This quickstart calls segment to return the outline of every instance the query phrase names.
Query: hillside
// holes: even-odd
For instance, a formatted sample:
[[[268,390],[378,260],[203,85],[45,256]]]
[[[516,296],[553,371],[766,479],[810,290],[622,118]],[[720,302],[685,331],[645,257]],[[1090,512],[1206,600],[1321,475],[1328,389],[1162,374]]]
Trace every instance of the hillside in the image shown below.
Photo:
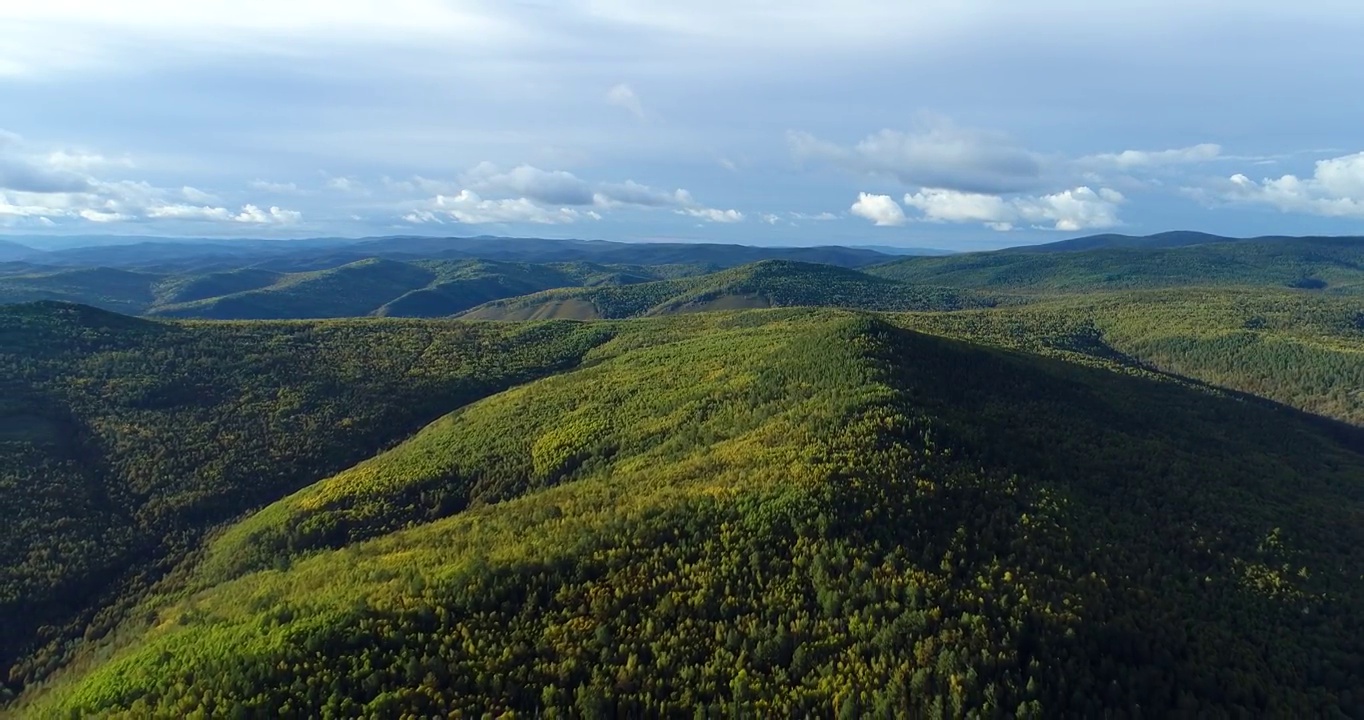
[[[169,275],[154,285],[155,305],[168,306],[199,301],[261,289],[279,283],[282,277],[280,273],[256,268],[241,268],[226,271]]]
[[[193,317],[213,319],[271,319],[361,317],[414,288],[424,287],[437,277],[432,269],[412,264],[373,258],[325,270],[287,275],[271,286],[193,302],[155,308],[151,314],[169,317]]]
[[[994,304],[992,300],[964,291],[912,285],[834,266],[771,260],[702,276],[619,287],[565,288],[488,303],[462,314],[468,319],[509,320],[562,318],[583,319],[625,318],[629,317],[703,311],[800,306],[838,307],[896,311],[913,310],[950,310]]]
[[[492,327],[474,324],[386,322],[170,324],[139,320],[80,306],[45,303],[0,308],[0,512],[7,520],[0,528],[0,617],[0,679],[22,684],[51,670],[62,657],[67,638],[99,637],[125,605],[190,552],[207,529],[349,466],[398,441],[436,417],[473,400],[576,363],[587,349],[609,337],[605,329],[559,324]]]
[[[1364,291],[1364,238],[1283,238],[1228,242],[1165,248],[1107,248],[1046,253],[1019,249],[933,258],[921,257],[903,259],[865,269],[869,274],[906,282],[998,292],[1065,293],[1187,286],[1240,286],[1283,287],[1356,293]]]
[[[1115,359],[1259,397],[1316,415],[1364,428],[1364,307],[1351,296],[1334,296],[1290,290],[1234,289],[1163,289],[1065,297],[990,310],[943,314],[925,313],[895,317],[895,321],[915,329],[1036,352],[1081,352]]]
[[[1144,236],[1133,236],[1109,233],[1068,239],[1054,242],[1008,248],[1010,251],[1044,253],[1084,251],[1102,249],[1163,249],[1215,243],[1226,243],[1239,241],[1238,239],[1191,231],[1174,231]]]
[[[1364,711],[1354,693],[1364,682],[1364,459],[1295,412],[1242,400],[1120,363],[1102,352],[1057,348],[1055,358],[914,333],[872,316],[823,309],[684,315],[591,325],[603,333],[574,369],[488,396],[432,423],[404,443],[282,499],[212,538],[200,562],[129,617],[110,643],[20,706],[21,715],[350,715],[550,713],[805,716],[1013,714],[1017,717],[1148,715],[1348,716]],[[265,328],[431,328],[462,323],[271,324]],[[258,325],[159,327],[181,333],[246,332]],[[146,331],[146,322],[106,319],[114,336]],[[522,325],[470,326],[490,333]]]
[[[713,270],[710,266],[667,265],[643,266],[582,263],[531,264],[477,260],[421,260],[409,262],[372,258],[310,270],[296,271],[214,263],[210,267],[193,271],[129,270],[108,267],[57,270],[16,263],[0,275],[0,305],[45,300],[76,302],[125,313],[166,317],[217,319],[306,319],[367,316],[432,317],[452,315],[488,301],[560,287],[626,284],[681,277]]]
[[[126,268],[152,268],[184,272],[229,264],[237,267],[279,265],[271,269],[325,269],[374,257],[398,261],[478,259],[539,264],[583,262],[602,264],[648,265],[687,264],[726,268],[768,259],[786,259],[854,267],[885,261],[889,256],[874,250],[833,246],[804,248],[752,246],[708,243],[634,243],[557,239],[490,237],[458,238],[396,236],[353,240],[326,238],[291,240],[182,240],[96,237],[76,239],[42,256],[45,263],[70,267],[104,266]]]
[[[22,260],[41,254],[41,252],[22,244],[0,239],[0,262],[8,262]]]
[[[120,269],[99,267],[65,270],[37,269],[0,277],[0,306],[46,300],[51,301],[76,302],[93,305],[112,311],[134,314],[139,313],[154,300],[153,284],[160,279],[159,275]]]

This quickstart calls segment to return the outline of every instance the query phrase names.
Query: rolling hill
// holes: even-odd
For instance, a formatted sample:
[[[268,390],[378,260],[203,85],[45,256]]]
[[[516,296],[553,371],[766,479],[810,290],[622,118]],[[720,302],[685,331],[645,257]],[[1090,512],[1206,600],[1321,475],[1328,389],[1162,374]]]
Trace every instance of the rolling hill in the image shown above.
[[[616,287],[564,288],[488,303],[465,312],[461,317],[486,320],[516,320],[562,318],[577,319],[605,319],[704,311],[799,306],[837,307],[895,311],[912,310],[950,310],[994,304],[994,300],[964,291],[913,285],[874,276],[852,269],[798,262],[770,260],[702,276]]]
[[[353,245],[321,246],[247,265],[235,259],[115,268],[4,266],[0,309],[0,557],[0,713],[26,717],[404,716],[1348,717],[1364,710],[1364,321],[1364,241],[1346,238],[1223,239],[1173,233],[1145,239],[1103,235],[1039,249],[905,259],[861,269],[775,258],[731,267],[706,261],[708,249],[648,248],[657,264],[597,263],[626,250],[576,241],[529,241],[519,251],[564,254],[563,262],[431,257],[452,241],[385,238],[411,254],[350,256]],[[473,252],[517,252],[501,238],[460,240]],[[87,298],[152,320],[58,301]],[[368,314],[368,319],[204,321]]]
[[[40,269],[26,269],[16,274],[0,277],[0,306],[46,300],[89,304],[113,311],[134,314],[140,313],[154,301],[153,286],[162,276],[150,273],[103,267],[64,270]]]
[[[1068,239],[1054,242],[1008,248],[1009,251],[1020,252],[1052,253],[1059,252],[1074,252],[1105,249],[1163,249],[1205,244],[1236,242],[1240,239],[1190,231],[1174,231],[1144,236],[1133,236],[1118,234],[1101,234]]]
[[[606,329],[565,324],[502,326],[376,322],[209,324],[178,325],[134,319],[82,306],[42,303],[0,308],[0,509],[8,521],[0,526],[0,617],[0,678],[22,683],[54,668],[69,639],[97,635],[119,603],[135,596],[187,555],[208,528],[349,466],[401,439],[435,417],[472,400],[578,362],[585,350],[609,337]]]
[[[354,240],[327,238],[295,240],[172,240],[152,238],[90,238],[73,240],[87,245],[71,247],[69,242],[43,255],[44,263],[69,267],[103,266],[185,272],[198,269],[255,266],[284,271],[325,269],[374,257],[399,261],[479,259],[536,264],[578,262],[619,265],[705,265],[722,269],[767,259],[786,259],[854,267],[885,261],[889,256],[873,250],[835,246],[802,248],[703,243],[634,243],[556,239],[491,237],[455,238],[397,236]]]
[[[1045,356],[910,332],[875,316],[825,309],[683,315],[587,325],[604,333],[571,369],[490,395],[438,419],[401,444],[273,503],[212,537],[199,561],[146,599],[98,649],[18,706],[20,716],[246,714],[354,715],[614,714],[902,715],[1012,714],[1017,717],[1132,715],[1350,715],[1358,712],[1364,645],[1364,458],[1292,411],[1240,399],[1094,354]],[[387,323],[165,326],[97,315],[109,333],[261,331],[388,328]],[[25,311],[45,324],[48,307]]]
[[[908,258],[864,269],[870,274],[906,282],[989,291],[1020,293],[1066,293],[1185,286],[1239,286],[1284,287],[1357,293],[1364,290],[1364,238],[1280,238],[1165,247],[1108,247],[1058,252],[1019,249],[933,258]]]
[[[31,257],[42,254],[41,252],[32,248],[22,244],[0,239],[0,262],[7,262],[25,260]]]
[[[0,305],[46,300],[74,302],[126,313],[154,316],[214,319],[295,319],[368,316],[429,317],[452,315],[488,301],[559,287],[625,284],[680,277],[714,270],[709,266],[677,265],[643,266],[582,263],[535,264],[476,260],[419,261],[407,262],[372,258],[310,271],[288,272],[253,266],[185,272],[137,271],[106,267],[57,270],[18,263],[0,275]]]

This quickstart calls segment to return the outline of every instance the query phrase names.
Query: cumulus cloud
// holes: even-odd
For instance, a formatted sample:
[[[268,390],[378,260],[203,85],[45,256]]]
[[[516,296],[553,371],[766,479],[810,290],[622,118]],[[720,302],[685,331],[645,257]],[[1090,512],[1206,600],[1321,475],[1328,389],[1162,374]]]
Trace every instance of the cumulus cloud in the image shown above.
[[[926,116],[918,128],[908,132],[884,128],[852,146],[844,146],[822,140],[806,132],[790,131],[787,137],[791,151],[798,160],[829,163],[855,173],[879,177],[892,177],[908,185],[944,188],[968,192],[997,193],[1033,188],[1039,183],[1043,170],[1041,157],[1015,144],[1003,134],[957,126],[946,118]]]
[[[270,224],[287,224],[296,222],[301,219],[301,213],[272,206],[267,210],[251,204],[246,204],[237,212],[218,206],[200,206],[184,204],[169,204],[147,208],[146,214],[148,218],[228,222],[265,225]]]
[[[464,190],[453,196],[440,195],[435,200],[436,209],[459,222],[468,224],[509,223],[561,224],[574,222],[582,217],[582,212],[569,208],[546,208],[527,198],[495,199],[484,199],[475,192]]]
[[[995,195],[963,192],[938,188],[924,188],[903,198],[905,206],[920,210],[925,220],[935,222],[977,222],[999,231],[1012,230],[1018,223],[1064,231],[1075,231],[1113,227],[1119,224],[1116,207],[1126,200],[1118,191],[1106,188],[1095,191],[1085,185],[1051,194],[1007,198]]]
[[[180,194],[187,200],[191,202],[203,203],[214,202],[218,199],[212,194],[191,186],[185,186],[181,188]]]
[[[7,133],[0,137],[0,216],[11,218],[30,218],[45,226],[53,225],[58,220],[81,221],[103,225],[115,223],[169,220],[278,225],[294,223],[302,218],[299,212],[270,205],[268,209],[245,203],[237,212],[218,205],[215,194],[187,185],[176,189],[156,187],[144,181],[100,178],[92,171],[134,167],[132,162],[110,161],[97,153],[76,153],[65,151],[39,151],[30,147],[17,135]]]
[[[1216,160],[1221,156],[1222,148],[1219,144],[1204,143],[1182,148],[1153,151],[1127,150],[1117,153],[1109,153],[1088,156],[1080,159],[1080,165],[1098,167],[1112,167],[1123,170],[1174,165],[1191,164]]]
[[[328,176],[326,183],[326,188],[340,192],[356,194],[367,194],[367,190],[364,185],[355,178],[344,176]]]
[[[260,179],[256,179],[249,183],[249,187],[252,189],[275,194],[296,194],[300,192],[300,188],[297,184],[292,182],[284,183],[267,181]]]
[[[5,133],[0,146],[0,189],[22,192],[41,193],[63,193],[88,191],[91,187],[89,178],[67,161],[68,155],[55,153],[39,155],[26,151],[22,137],[13,133]]]
[[[697,204],[689,191],[682,189],[670,191],[660,191],[630,180],[623,183],[604,184],[594,195],[594,203],[601,207],[608,208],[629,205],[648,208],[690,206]]]
[[[850,211],[853,215],[870,220],[877,226],[896,226],[904,224],[907,219],[901,207],[894,199],[887,195],[876,195],[862,192],[855,203],[851,206]]]
[[[623,209],[671,209],[677,213],[711,222],[730,223],[743,221],[745,217],[739,210],[711,208],[701,204],[685,189],[659,190],[632,180],[617,183],[589,182],[567,171],[542,169],[526,164],[505,171],[491,162],[482,162],[462,175],[458,184],[417,177],[411,180],[397,181],[386,179],[385,186],[398,191],[436,191],[436,198],[416,211],[405,213],[403,219],[408,222],[423,223],[442,221],[446,218],[469,224],[493,222],[564,223],[584,218],[601,219],[601,211]]]
[[[839,219],[837,214],[827,212],[813,213],[792,212],[788,214],[793,220],[816,221],[830,221]]]
[[[480,192],[491,192],[521,196],[548,205],[560,205],[581,206],[594,204],[594,194],[589,184],[567,171],[548,171],[528,165],[521,165],[505,172],[488,162],[483,162],[465,174],[463,179],[466,185]]]
[[[744,214],[734,209],[723,210],[711,208],[685,208],[676,212],[710,222],[719,223],[731,223],[742,222],[745,218]]]
[[[645,113],[642,103],[632,88],[627,84],[621,83],[610,88],[606,94],[606,100],[608,104],[625,109],[637,118],[644,119]]]
[[[1364,218],[1364,152],[1317,161],[1312,176],[1303,178],[1290,174],[1275,178],[1266,178],[1258,182],[1241,173],[1215,184],[1212,191],[1220,199],[1231,202],[1268,205],[1284,212],[1292,212],[1331,217]]]

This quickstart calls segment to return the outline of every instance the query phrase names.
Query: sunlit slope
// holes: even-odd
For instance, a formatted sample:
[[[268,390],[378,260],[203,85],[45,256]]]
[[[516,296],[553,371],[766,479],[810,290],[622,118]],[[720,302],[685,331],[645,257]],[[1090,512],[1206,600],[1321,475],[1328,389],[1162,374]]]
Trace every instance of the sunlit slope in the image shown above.
[[[1013,293],[1066,293],[1188,286],[1252,286],[1272,288],[1292,287],[1319,291],[1356,293],[1364,291],[1364,238],[1280,238],[1216,243],[1178,247],[1105,248],[1067,252],[1043,253],[1024,249],[934,257],[911,257],[864,269],[868,274],[911,283]]]
[[[188,553],[208,529],[345,468],[397,442],[452,409],[510,386],[575,365],[588,349],[610,337],[606,329],[561,323],[510,326],[402,321],[181,324],[144,321],[80,306],[47,303],[0,308],[0,516],[0,679],[16,687],[48,673],[66,653],[65,640],[100,637],[118,617],[117,612]]]
[[[585,288],[564,288],[492,302],[469,310],[463,318],[496,320],[527,320],[556,318],[589,319],[623,318],[700,311],[805,306],[849,308],[872,310],[950,310],[991,305],[994,301],[967,291],[909,284],[874,276],[853,269],[790,261],[769,260],[707,275],[617,287]]]
[[[215,540],[197,577],[203,588],[158,610],[147,628],[128,627],[123,648],[88,673],[72,675],[25,710],[30,714],[376,714],[491,713],[690,714],[696,709],[761,716],[1014,714],[1019,717],[1130,715],[1324,715],[1357,713],[1364,639],[1364,461],[1292,415],[1141,373],[1132,374],[910,333],[876,318],[828,311],[768,311],[635,321],[587,357],[582,368],[488,398],[429,426],[405,444],[268,507]]]
[[[476,260],[434,260],[409,262],[372,258],[325,269],[274,275],[273,281],[232,292],[229,281],[260,277],[265,271],[255,270],[220,273],[190,280],[172,275],[164,285],[187,284],[196,289],[222,283],[225,293],[180,301],[170,294],[148,309],[149,314],[170,317],[222,319],[268,319],[353,317],[371,315],[394,317],[435,317],[452,315],[489,301],[567,286],[624,284],[651,281],[682,270],[672,267],[661,268],[658,275],[648,268],[577,263],[538,264]]]
[[[1350,297],[1282,290],[1225,288],[1164,290],[1088,295],[978,312],[904,315],[895,320],[913,328],[1041,352],[1057,348],[1110,357],[1261,397],[1322,416],[1364,427],[1364,305]]]

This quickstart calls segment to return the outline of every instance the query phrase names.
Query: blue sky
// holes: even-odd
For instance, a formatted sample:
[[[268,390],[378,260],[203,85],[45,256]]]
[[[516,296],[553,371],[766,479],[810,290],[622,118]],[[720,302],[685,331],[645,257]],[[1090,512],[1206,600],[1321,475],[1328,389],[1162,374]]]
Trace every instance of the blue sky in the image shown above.
[[[1165,1],[991,0],[822,3],[760,0],[468,0],[130,0],[120,3],[14,0],[0,4],[0,234],[95,233],[212,237],[425,234],[705,240],[759,244],[870,244],[982,249],[1109,231],[1139,234],[1185,228],[1227,234],[1364,234],[1364,4],[1355,2]]]

